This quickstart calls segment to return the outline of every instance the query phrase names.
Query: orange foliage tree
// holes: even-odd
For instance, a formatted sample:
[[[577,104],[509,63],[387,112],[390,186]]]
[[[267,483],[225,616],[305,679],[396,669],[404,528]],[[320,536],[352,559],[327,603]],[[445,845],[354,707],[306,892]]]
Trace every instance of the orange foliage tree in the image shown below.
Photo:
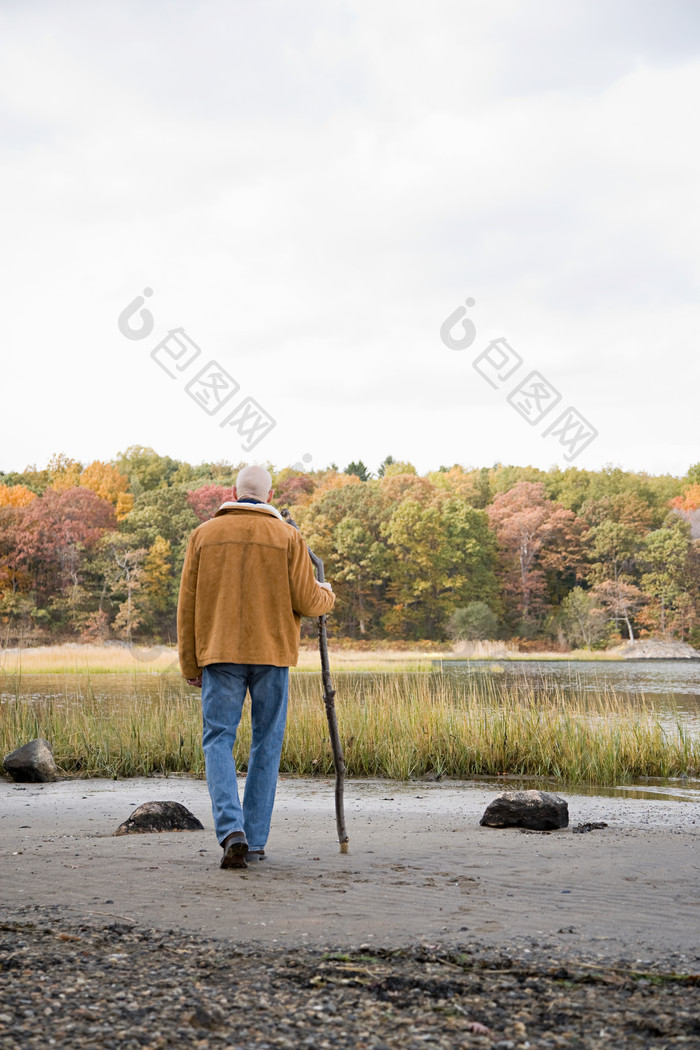
[[[27,506],[38,496],[23,484],[8,486],[0,485],[0,507],[12,507],[19,508]]]
[[[689,486],[682,495],[671,500],[671,506],[675,509],[684,512],[688,512],[700,510],[700,482]]]
[[[117,520],[123,520],[133,508],[134,502],[133,494],[129,490],[129,481],[127,477],[119,472],[117,468],[101,461],[93,461],[84,468],[78,478],[78,484],[106,500],[114,506]]]

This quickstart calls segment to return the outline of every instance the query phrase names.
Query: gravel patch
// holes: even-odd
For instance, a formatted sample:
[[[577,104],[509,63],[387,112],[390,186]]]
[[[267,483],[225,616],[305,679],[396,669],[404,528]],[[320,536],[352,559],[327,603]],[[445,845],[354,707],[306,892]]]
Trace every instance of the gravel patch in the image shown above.
[[[505,1050],[567,1047],[659,1050],[700,1046],[699,983],[696,957],[672,953],[653,959],[617,958],[581,954],[543,940],[519,940],[507,949],[469,940],[455,948],[426,943],[394,950],[363,945],[325,949],[252,947],[175,930],[160,930],[128,921],[68,918],[60,907],[33,906],[0,909],[0,1049],[5,1050],[57,1047],[135,1050],[169,1047],[351,1048],[358,1050],[489,1047]]]

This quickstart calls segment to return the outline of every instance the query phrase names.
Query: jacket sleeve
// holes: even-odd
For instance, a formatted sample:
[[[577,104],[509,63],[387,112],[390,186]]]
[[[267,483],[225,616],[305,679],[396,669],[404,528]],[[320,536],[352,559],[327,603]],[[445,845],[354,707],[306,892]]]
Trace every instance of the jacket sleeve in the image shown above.
[[[293,530],[288,557],[289,577],[290,590],[294,612],[302,616],[319,616],[329,612],[335,602],[335,595],[330,591],[320,586],[316,581],[311,560],[304,539],[298,531]]]
[[[195,542],[194,534],[191,534],[182,571],[177,613],[177,629],[179,660],[182,674],[187,679],[197,678],[201,672],[196,659],[195,622],[195,603],[199,554]]]

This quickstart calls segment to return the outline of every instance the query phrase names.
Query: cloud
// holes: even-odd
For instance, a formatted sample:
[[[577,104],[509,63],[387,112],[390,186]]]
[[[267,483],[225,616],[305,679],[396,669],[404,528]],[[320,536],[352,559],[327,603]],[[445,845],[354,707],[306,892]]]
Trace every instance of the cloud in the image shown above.
[[[698,154],[691,131],[700,79],[695,3],[597,2],[402,3],[243,3],[208,0],[198,4],[81,3],[4,5],[0,18],[0,105],[5,252],[0,271],[8,303],[3,385],[16,394],[5,409],[3,470],[61,448],[91,458],[139,441],[191,459],[223,456],[229,436],[185,401],[149,358],[150,344],[127,344],[116,330],[116,315],[146,285],[153,287],[154,339],[180,325],[280,420],[264,447],[282,462],[293,442],[321,434],[330,459],[357,458],[351,442],[366,442],[363,458],[420,456],[426,464],[459,459],[455,444],[484,448],[485,462],[529,455],[548,463],[542,441],[484,387],[470,364],[479,347],[502,335],[600,426],[595,455],[624,463],[643,454],[633,431],[635,406],[646,405],[673,442],[645,447],[643,455],[679,471],[695,455],[691,390],[698,373],[692,333],[697,329]],[[465,355],[450,354],[438,340],[441,321],[470,294],[479,342]]]

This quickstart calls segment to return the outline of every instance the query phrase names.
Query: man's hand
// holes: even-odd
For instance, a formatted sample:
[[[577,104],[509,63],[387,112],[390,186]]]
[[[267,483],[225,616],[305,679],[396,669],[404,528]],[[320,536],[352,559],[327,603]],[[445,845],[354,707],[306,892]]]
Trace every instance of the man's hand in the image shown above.
[[[317,580],[316,583],[321,587],[331,592],[332,594],[332,587],[330,583],[328,582],[321,582]]]
[[[196,678],[190,679],[186,679],[187,683],[193,687],[202,688],[202,676],[201,674]]]

